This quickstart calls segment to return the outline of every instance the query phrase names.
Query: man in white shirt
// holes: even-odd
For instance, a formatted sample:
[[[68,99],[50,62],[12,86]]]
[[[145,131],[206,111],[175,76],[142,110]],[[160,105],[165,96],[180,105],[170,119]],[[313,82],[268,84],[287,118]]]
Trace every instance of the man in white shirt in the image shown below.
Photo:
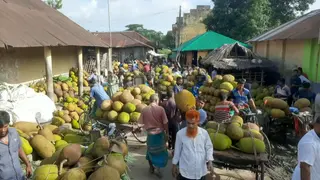
[[[320,117],[318,117],[314,123],[314,129],[305,134],[299,142],[298,147],[298,164],[295,169],[292,178],[292,180],[319,180],[320,178]]]
[[[175,145],[174,156],[172,161],[173,165],[172,172],[173,176],[179,180],[204,180],[208,170],[213,174],[213,168],[212,164],[213,158],[213,146],[211,141],[209,135],[206,130],[198,126],[200,119],[200,113],[195,110],[189,110],[186,114],[187,127],[183,128],[177,133]]]

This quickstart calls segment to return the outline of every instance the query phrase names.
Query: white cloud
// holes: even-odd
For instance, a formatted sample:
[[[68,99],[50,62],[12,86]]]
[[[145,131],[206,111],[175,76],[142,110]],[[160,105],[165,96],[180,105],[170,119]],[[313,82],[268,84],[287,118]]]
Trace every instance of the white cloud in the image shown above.
[[[198,5],[211,5],[213,4],[211,0],[110,0],[111,14],[111,31],[120,31],[125,30],[125,26],[129,24],[143,24],[145,28],[153,29],[164,32],[171,30],[172,25],[175,21],[179,11],[179,7],[181,4],[183,13],[188,12],[193,8],[194,8]],[[107,0],[63,0],[63,8],[60,10],[71,19],[86,29],[93,31],[108,31],[108,11]],[[320,0],[316,0],[309,10],[320,9]]]

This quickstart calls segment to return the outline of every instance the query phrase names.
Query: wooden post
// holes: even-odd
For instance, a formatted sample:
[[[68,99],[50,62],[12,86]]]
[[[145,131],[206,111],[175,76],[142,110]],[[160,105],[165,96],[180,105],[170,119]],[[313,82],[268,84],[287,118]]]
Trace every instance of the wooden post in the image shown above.
[[[78,86],[79,90],[78,91],[79,96],[82,96],[83,92],[83,56],[82,47],[79,47],[77,53],[78,51]]]
[[[262,86],[264,81],[264,71],[262,69],[261,74],[261,81],[260,85]]]
[[[96,47],[96,58],[97,72],[98,75],[102,75],[100,74],[101,70],[101,68],[100,61],[101,63],[100,58],[100,51],[99,47]]]
[[[45,60],[46,76],[47,90],[47,94],[49,98],[53,101],[54,101],[54,95],[53,80],[52,63],[52,58],[51,51],[50,47],[44,47],[44,56]]]

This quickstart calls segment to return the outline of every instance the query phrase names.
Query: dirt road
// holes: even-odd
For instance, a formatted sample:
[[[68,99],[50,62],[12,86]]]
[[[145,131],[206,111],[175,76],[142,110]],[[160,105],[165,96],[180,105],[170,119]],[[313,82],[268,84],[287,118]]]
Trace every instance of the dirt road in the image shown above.
[[[146,146],[146,145],[138,143],[138,142],[131,138],[128,140],[129,144],[129,150],[130,154],[134,159],[132,163],[129,163],[130,172],[129,173],[131,179],[134,180],[144,180],[159,179],[154,175],[150,174],[148,170],[148,163],[145,158]],[[232,170],[220,169],[216,168],[215,171],[219,174],[221,175],[221,180],[233,180],[237,179],[238,180],[255,180],[255,176],[252,172],[243,170]],[[163,178],[161,179],[168,180],[174,180],[171,174],[171,157],[166,168],[162,170],[163,174]],[[271,179],[267,177],[265,177],[266,180]]]

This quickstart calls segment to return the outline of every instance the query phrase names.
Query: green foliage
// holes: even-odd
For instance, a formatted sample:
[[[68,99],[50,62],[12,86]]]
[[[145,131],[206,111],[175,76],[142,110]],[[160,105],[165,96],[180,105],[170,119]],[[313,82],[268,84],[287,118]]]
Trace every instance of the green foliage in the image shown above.
[[[171,34],[170,31],[165,36],[162,32],[148,29],[145,29],[142,24],[131,24],[126,26],[126,31],[133,31],[137,32],[151,41],[156,48],[165,48],[163,47],[169,48],[173,48],[174,46],[174,37],[171,31]],[[172,44],[172,40],[173,42],[173,47]]]
[[[172,52],[170,49],[166,49],[164,48],[157,51],[159,52],[157,53],[161,54],[165,54],[167,59],[168,55]]]
[[[212,30],[222,34],[238,40],[245,41],[266,31],[295,18],[296,18],[296,14],[301,14],[309,9],[309,5],[314,3],[316,0],[212,0],[214,4],[214,7],[212,11],[204,21],[206,25],[208,30]]]
[[[63,0],[46,0],[46,3],[53,8],[57,10],[62,8],[62,4],[63,6],[62,1]]]

